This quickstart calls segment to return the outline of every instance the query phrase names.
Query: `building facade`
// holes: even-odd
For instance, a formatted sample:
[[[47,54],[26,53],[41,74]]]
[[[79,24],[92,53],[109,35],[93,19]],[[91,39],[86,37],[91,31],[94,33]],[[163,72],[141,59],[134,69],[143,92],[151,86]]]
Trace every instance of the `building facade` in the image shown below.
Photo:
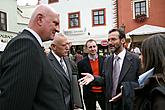
[[[146,24],[151,25],[159,26],[161,27],[165,27],[165,10],[164,8],[165,0],[117,0],[118,4],[118,9],[117,7],[118,13],[118,26],[124,28],[126,33],[127,33],[137,28]]]
[[[101,0],[96,2],[95,0],[38,0],[38,4],[48,4],[52,7],[59,13],[60,19],[60,31],[67,36],[76,50],[78,49],[82,50],[83,46],[87,40],[92,38],[96,40],[98,44],[101,44],[103,40],[104,41],[108,39],[107,38],[108,31],[114,27],[117,27],[116,22],[116,18],[113,13],[114,8],[113,1],[115,0]],[[18,17],[19,25],[20,29],[27,25],[29,19],[34,8],[34,6],[18,6],[19,10],[20,9]],[[107,51],[107,47],[108,46],[104,45],[103,46],[99,45],[100,51]],[[48,45],[46,46],[47,48],[50,43],[44,44]]]
[[[2,42],[6,42],[6,43],[11,39],[16,36],[18,31],[17,18],[17,13],[16,15],[17,9],[17,5],[16,0],[1,0],[0,5],[0,41]]]
[[[165,0],[116,0],[117,5],[115,14],[116,14],[118,19],[117,22],[117,26],[122,28],[124,29],[126,33],[131,33],[136,31],[134,30],[140,30],[142,27],[146,32],[144,33],[147,33],[147,30],[151,30],[156,27],[156,30],[152,30],[157,32],[157,28],[165,28],[165,9],[163,8],[165,3]],[[152,34],[145,34],[137,35],[131,34],[133,35],[126,34],[130,36],[132,44],[128,47],[131,48],[133,44],[134,45],[138,46],[140,49],[141,43],[145,38],[146,38],[150,36]]]

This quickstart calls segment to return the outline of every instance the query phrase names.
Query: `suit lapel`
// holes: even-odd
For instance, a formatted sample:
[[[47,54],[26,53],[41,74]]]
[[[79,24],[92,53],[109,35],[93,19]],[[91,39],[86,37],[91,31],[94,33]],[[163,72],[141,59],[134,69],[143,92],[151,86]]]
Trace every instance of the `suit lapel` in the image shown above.
[[[107,97],[110,98],[111,96],[111,94],[108,94],[112,92],[112,84],[113,82],[112,77],[112,73],[113,69],[112,71],[113,61],[113,57],[111,56],[105,59],[105,64],[104,65],[106,66],[102,67],[105,69],[103,69],[105,72],[106,79],[107,77],[105,84],[106,82],[106,88],[107,90],[106,89],[107,95]]]
[[[98,56],[98,58],[99,70],[100,74],[102,74],[103,61],[102,57]]]
[[[70,65],[69,59],[65,57],[64,60],[66,64],[68,72],[69,78],[71,81],[72,79],[72,69]]]
[[[132,57],[130,56],[128,52],[126,52],[126,55],[124,59],[122,68],[120,74],[119,80],[118,83],[120,83],[126,74],[130,67],[132,62],[131,61]]]
[[[87,57],[85,61],[86,63],[84,64],[87,64],[87,68],[89,68],[91,74],[93,74],[92,68],[90,63],[90,59]]]
[[[70,81],[70,77],[68,77],[65,73],[65,72],[61,66],[58,61],[54,56],[52,52],[50,52],[50,55],[49,60],[50,58],[52,65],[53,63],[53,68],[58,70],[59,72],[56,73],[59,74],[61,77],[61,75],[65,77],[66,79]]]
[[[108,72],[110,80],[110,82],[111,86],[113,82],[112,78],[113,70],[113,56],[112,56],[108,59],[110,60],[109,63],[110,61],[109,68],[109,74]]]

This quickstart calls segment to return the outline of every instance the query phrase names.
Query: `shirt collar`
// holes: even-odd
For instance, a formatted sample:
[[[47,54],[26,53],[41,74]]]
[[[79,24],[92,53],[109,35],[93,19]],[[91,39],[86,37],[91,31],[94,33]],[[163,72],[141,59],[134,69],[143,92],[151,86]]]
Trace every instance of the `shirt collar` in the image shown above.
[[[58,61],[60,64],[60,59],[61,59],[57,54],[56,55],[52,49],[51,51],[52,53]]]
[[[96,53],[93,58],[92,56],[91,58],[91,55],[89,53],[88,56],[89,59],[94,61],[94,60],[98,59],[98,55]]]
[[[126,49],[122,50],[118,55],[118,56],[120,59],[124,59],[126,53]],[[116,55],[114,52],[114,59]]]
[[[27,28],[24,29],[27,30],[33,34],[41,46],[42,47],[43,47],[43,43],[40,36],[33,30],[27,27]]]

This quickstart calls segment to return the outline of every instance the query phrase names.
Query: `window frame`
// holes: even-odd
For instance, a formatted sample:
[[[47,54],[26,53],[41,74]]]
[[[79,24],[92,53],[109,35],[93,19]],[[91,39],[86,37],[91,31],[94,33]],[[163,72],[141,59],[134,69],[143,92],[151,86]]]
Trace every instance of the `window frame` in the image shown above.
[[[147,11],[146,13],[146,1],[142,1],[138,2],[135,2],[135,16],[145,14],[146,16]],[[144,2],[145,6],[142,6],[142,2],[143,4]],[[139,5],[139,7],[136,6]],[[143,8],[144,10],[145,11],[142,10]],[[138,10],[139,10],[139,11],[138,12]]]
[[[7,13],[6,13],[2,11],[0,11],[0,30],[5,31],[7,31]],[[1,17],[2,14],[4,14],[4,18]],[[1,26],[5,26],[4,29],[2,28],[1,27]],[[4,20],[4,23],[2,23],[2,20]]]
[[[136,9],[135,5],[136,3],[145,2],[145,10],[146,14],[145,12],[146,17],[149,17],[148,8],[148,0],[133,0],[133,19],[137,18],[136,17],[136,12],[134,11],[136,11],[135,7]],[[141,7],[140,9],[140,14],[141,12]]]
[[[92,26],[102,26],[106,25],[106,9],[104,8],[100,8],[102,9],[96,9],[92,10]],[[94,22],[95,18],[96,16],[98,19],[98,24],[95,24],[95,20]],[[100,23],[102,22],[100,18],[103,17],[103,24]],[[94,15],[95,12],[98,12],[98,15]],[[103,12],[103,14],[99,14],[102,10]]]
[[[80,28],[81,27],[80,22],[80,11],[76,12],[68,13],[68,28]],[[71,19],[73,20],[77,19],[79,21],[77,23],[79,24],[76,26],[71,26]],[[78,16],[78,17],[71,18],[70,15],[71,16],[75,14],[79,15]]]

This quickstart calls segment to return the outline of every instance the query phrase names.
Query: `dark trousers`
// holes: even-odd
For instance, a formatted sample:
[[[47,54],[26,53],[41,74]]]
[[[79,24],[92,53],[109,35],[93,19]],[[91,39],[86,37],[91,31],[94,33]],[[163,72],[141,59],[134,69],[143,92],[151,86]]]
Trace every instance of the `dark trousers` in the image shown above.
[[[120,99],[119,101],[110,103],[112,104],[112,110],[123,110],[122,107],[122,103]]]
[[[84,101],[86,108],[86,110],[96,110],[96,102],[97,100],[102,110],[105,110],[105,97],[104,93],[95,93],[91,92],[87,94],[84,94]]]

